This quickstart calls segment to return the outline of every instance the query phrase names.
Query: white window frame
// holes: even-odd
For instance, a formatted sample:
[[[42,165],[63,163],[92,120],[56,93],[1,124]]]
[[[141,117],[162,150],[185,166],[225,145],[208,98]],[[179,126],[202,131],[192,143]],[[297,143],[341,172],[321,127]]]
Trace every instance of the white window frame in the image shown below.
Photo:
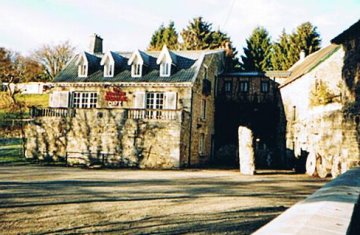
[[[231,93],[232,91],[232,82],[230,81],[225,81],[224,84],[224,89],[225,93]]]
[[[207,106],[206,101],[206,99],[202,99],[201,101],[201,105],[200,116],[201,120],[206,120],[206,111],[207,107],[205,106]]]
[[[261,88],[260,89],[262,93],[269,93],[270,89],[270,82],[268,81],[261,81],[260,86],[261,84]],[[263,88],[267,87],[266,88],[266,89]]]
[[[160,76],[163,77],[170,77],[171,73],[171,63],[164,62],[160,64]]]
[[[208,73],[208,67],[204,65],[204,79],[208,79],[209,75],[208,77],[209,74]]]
[[[239,84],[240,82],[239,87],[239,92],[242,93],[247,93],[249,92],[249,88],[250,84],[249,81],[240,81]],[[245,88],[247,89],[244,89]]]
[[[83,64],[79,64],[78,67],[78,76],[81,77],[87,77],[88,72],[88,68],[87,63],[81,63]]]
[[[200,133],[199,136],[199,153],[200,155],[204,155],[205,153],[205,135],[204,133]]]
[[[113,77],[114,75],[114,63],[107,63],[109,64],[105,64],[104,69],[104,77]]]
[[[148,92],[147,94],[146,92],[145,105],[146,109],[164,109],[165,107],[165,94],[161,92]],[[153,102],[150,102],[151,101]]]
[[[71,102],[71,106],[74,108],[97,108],[98,98],[98,96],[97,92],[86,91],[86,92],[81,91],[77,91],[72,93]]]
[[[131,67],[131,76],[134,77],[141,77],[142,75],[142,66],[143,68],[142,64],[138,63],[133,63]]]

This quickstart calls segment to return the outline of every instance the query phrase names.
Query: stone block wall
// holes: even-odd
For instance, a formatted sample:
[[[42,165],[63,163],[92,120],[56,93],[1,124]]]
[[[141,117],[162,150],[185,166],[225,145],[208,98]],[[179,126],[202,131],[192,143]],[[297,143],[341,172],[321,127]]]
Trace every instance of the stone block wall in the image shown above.
[[[293,124],[293,144],[295,156],[299,158],[303,154],[313,152],[330,161],[331,162],[334,156],[340,157],[341,162],[345,163],[348,167],[356,165],[359,160],[360,153],[359,151],[358,144],[360,140],[357,134],[358,126],[354,117],[346,117],[341,109],[330,111],[326,111],[323,106],[318,108],[322,111],[315,112],[306,119],[304,119]]]
[[[215,130],[214,122],[215,114],[215,106],[217,75],[222,72],[223,65],[222,56],[219,54],[212,54],[204,57],[203,66],[201,66],[198,76],[193,84],[192,99],[191,116],[190,125],[191,127],[189,139],[191,141],[190,160],[190,165],[194,166],[210,162],[211,162]],[[207,80],[210,81],[211,86],[209,94],[204,94],[203,89],[206,70],[207,70]],[[204,135],[204,153],[199,153],[199,147],[201,135]],[[202,116],[202,103],[204,99],[206,102],[205,120]]]
[[[68,164],[85,164],[89,165],[103,163],[108,166],[125,167],[156,168],[176,168],[180,167],[180,146],[181,120],[146,120],[128,119],[124,110],[97,109],[78,109],[74,117],[45,117],[37,118],[34,123],[27,126],[26,131],[27,140],[26,147],[26,157],[42,159],[47,158],[55,160],[67,158]]]

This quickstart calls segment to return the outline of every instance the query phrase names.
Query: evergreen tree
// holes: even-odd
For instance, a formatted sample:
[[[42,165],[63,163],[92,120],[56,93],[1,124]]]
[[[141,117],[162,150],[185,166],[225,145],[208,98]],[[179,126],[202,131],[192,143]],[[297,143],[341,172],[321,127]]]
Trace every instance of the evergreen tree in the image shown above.
[[[317,27],[313,26],[310,22],[305,22],[297,27],[296,31],[294,34],[294,41],[296,50],[300,53],[301,49],[302,50],[304,51],[306,56],[320,49],[321,40],[320,35],[317,31]]]
[[[284,30],[280,37],[278,42],[274,43],[272,52],[271,57],[271,63],[274,70],[287,70],[294,64],[299,60],[300,51],[304,51],[306,56],[320,49],[320,45],[321,41],[320,35],[317,31],[317,27],[315,27],[309,22],[307,22],[302,24],[297,27],[296,31],[289,35]]]
[[[169,25],[166,27],[162,24],[153,34],[151,38],[150,44],[148,48],[148,50],[161,50],[164,44],[166,44],[169,49],[174,50],[178,49],[178,33],[176,32],[175,25],[173,21],[170,21]]]
[[[272,49],[271,55],[270,58],[273,70],[287,70],[298,60],[298,56],[295,52],[293,47],[292,46],[292,40],[293,42],[292,36],[288,34],[287,34],[284,29],[279,39],[278,42],[274,43]]]
[[[213,48],[212,42],[213,42],[212,38],[213,38],[212,24],[205,22],[202,17],[196,17],[198,18],[194,18],[192,22],[191,21],[185,30],[184,28],[181,34],[183,41],[182,48],[186,50],[202,50],[206,49]]]
[[[241,56],[242,60],[242,64],[241,65],[243,70],[248,71],[265,71],[271,68],[270,56],[271,50],[271,41],[268,31],[263,27],[256,27],[253,31],[250,37],[246,41],[246,46],[244,49],[245,56]]]
[[[183,41],[182,45],[182,49],[187,50],[195,50],[216,49],[221,48],[225,50],[225,54],[226,66],[225,70],[230,71],[234,69],[239,63],[236,57],[237,52],[235,47],[231,47],[232,43],[229,36],[225,33],[219,30],[212,30],[212,24],[204,21],[202,17],[198,17],[193,19],[185,29],[181,33]]]

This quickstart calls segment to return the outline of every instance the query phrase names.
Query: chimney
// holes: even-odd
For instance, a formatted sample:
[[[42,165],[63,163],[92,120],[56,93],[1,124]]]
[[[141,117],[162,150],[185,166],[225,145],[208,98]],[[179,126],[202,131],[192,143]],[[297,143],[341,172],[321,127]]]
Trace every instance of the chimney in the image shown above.
[[[299,55],[299,61],[303,61],[305,58],[306,57],[304,49],[303,51],[302,49]]]
[[[103,47],[102,43],[103,39],[98,35],[95,32],[94,34],[90,36],[90,41],[89,50],[92,54],[103,53]]]

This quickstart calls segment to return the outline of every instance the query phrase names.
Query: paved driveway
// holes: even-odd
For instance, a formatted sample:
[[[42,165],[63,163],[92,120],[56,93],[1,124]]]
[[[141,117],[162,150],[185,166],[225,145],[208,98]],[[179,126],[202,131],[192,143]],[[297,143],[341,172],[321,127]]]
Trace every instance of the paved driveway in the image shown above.
[[[151,233],[169,234],[188,233],[218,233],[249,234],[257,229],[293,204],[310,194],[323,185],[326,181],[301,175],[292,174],[288,172],[267,172],[253,176],[242,176],[235,170],[192,170],[170,171],[134,170],[96,170],[60,167],[29,166],[0,167],[0,234],[46,234],[101,233],[128,234]]]

